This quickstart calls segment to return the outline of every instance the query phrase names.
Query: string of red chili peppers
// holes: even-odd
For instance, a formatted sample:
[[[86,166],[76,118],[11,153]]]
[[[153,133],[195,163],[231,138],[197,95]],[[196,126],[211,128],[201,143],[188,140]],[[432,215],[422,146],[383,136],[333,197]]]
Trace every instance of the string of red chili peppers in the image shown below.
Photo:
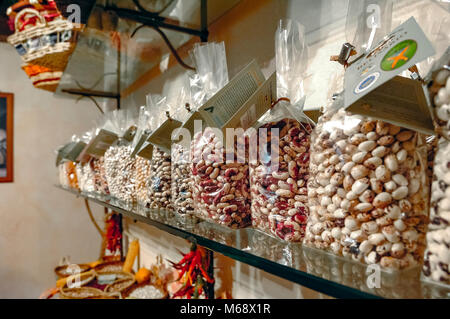
[[[182,260],[177,263],[169,261],[175,269],[179,270],[179,275],[178,279],[184,284],[171,298],[181,297],[185,297],[188,299],[198,299],[200,295],[204,292],[204,288],[205,282],[213,283],[214,279],[209,276],[203,267],[205,261],[206,253],[205,249],[196,245],[195,243],[192,243],[189,253],[185,254],[180,251],[183,256]]]
[[[107,243],[107,249],[111,251],[112,252],[116,252],[121,249],[121,244],[122,234],[120,228],[120,218],[119,214],[115,213],[111,213],[108,217],[106,221],[106,230],[105,234]]]

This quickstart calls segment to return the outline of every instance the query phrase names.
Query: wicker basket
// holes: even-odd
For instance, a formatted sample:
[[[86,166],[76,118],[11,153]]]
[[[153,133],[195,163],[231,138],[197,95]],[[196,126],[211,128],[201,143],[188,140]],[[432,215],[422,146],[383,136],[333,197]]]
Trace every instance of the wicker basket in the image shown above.
[[[79,279],[78,286],[80,287],[84,286],[88,284],[95,279],[97,274],[93,271],[92,270],[84,273],[80,273],[79,276],[80,276]],[[67,282],[66,282],[64,287],[67,288],[73,288],[67,286]],[[75,276],[76,275],[72,275],[67,277],[69,280],[71,276]]]
[[[123,262],[121,261],[108,261],[110,262],[105,262],[98,265],[94,268],[98,275],[106,272],[122,272],[123,266]]]
[[[14,21],[15,33],[7,38],[8,42],[15,47],[24,62],[30,64],[42,66],[46,67],[54,71],[63,71],[73,50],[74,50],[78,34],[84,26],[70,22],[63,17],[58,10],[54,1],[46,0],[48,1],[41,0],[37,1],[30,1],[28,6],[19,6],[13,9],[8,9],[7,13]],[[43,7],[43,2],[49,3],[46,7]]]
[[[59,278],[64,278],[68,277],[73,274],[66,271],[69,266],[70,265],[62,265],[64,266],[59,266],[55,268],[55,272]],[[85,264],[78,264],[76,265],[80,268],[80,272],[83,273],[87,271],[91,268],[89,265]],[[95,276],[95,273],[93,273],[91,281]]]
[[[96,288],[89,287],[69,288],[65,287],[60,289],[60,295],[62,299],[103,299],[108,296],[106,295],[100,290]]]
[[[106,286],[104,290],[105,293],[110,293],[121,292],[127,289],[132,286],[135,282],[134,276],[130,274],[125,278],[119,279],[112,283]]]
[[[151,284],[147,282],[139,284],[135,284],[126,289],[125,288],[122,292],[122,297],[125,298],[131,298],[130,296],[136,289],[148,287],[152,286],[161,291],[161,293],[163,296],[163,297],[159,299],[167,299],[169,295],[168,294],[165,290],[161,288]]]

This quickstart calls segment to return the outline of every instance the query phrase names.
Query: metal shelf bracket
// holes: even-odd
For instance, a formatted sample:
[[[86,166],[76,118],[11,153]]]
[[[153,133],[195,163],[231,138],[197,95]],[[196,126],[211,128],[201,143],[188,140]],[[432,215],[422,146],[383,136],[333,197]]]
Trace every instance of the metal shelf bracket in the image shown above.
[[[158,12],[152,12],[145,10],[138,0],[133,0],[133,2],[136,6],[138,10],[134,10],[123,8],[119,8],[116,6],[107,4],[102,10],[114,12],[119,18],[121,18],[142,24],[131,33],[132,38],[141,28],[148,27],[154,29],[161,36],[175,58],[179,62],[181,66],[187,69],[195,70],[195,68],[184,63],[177,51],[166,35],[161,29],[167,29],[188,34],[199,37],[202,42],[207,42],[209,34],[207,24],[207,0],[200,0],[201,4],[201,26],[200,30],[186,27],[166,22],[166,18],[159,16],[172,2],[171,0],[163,9]]]

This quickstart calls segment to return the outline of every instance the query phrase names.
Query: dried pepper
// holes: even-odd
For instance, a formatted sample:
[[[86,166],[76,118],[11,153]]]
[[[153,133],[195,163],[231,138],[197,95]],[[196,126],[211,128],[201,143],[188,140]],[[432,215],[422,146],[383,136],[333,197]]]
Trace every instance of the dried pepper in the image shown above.
[[[107,249],[112,252],[120,251],[121,250],[121,246],[122,234],[120,224],[120,215],[116,213],[111,213],[108,217],[106,221],[106,231],[105,233],[107,245]]]
[[[210,277],[205,269],[208,265],[209,261],[206,260],[206,252],[204,248],[200,247],[193,243],[189,252],[185,254],[180,252],[184,257],[177,263],[171,262],[172,266],[179,271],[179,275],[178,280],[184,285],[172,296],[172,300],[177,297],[191,299],[191,298],[198,299],[205,291],[204,287],[205,283],[214,283],[214,279]]]

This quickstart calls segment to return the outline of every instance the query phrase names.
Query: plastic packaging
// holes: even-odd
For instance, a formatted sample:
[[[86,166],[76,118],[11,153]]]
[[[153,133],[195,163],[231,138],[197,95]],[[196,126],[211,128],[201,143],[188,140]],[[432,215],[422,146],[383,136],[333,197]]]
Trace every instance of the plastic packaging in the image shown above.
[[[343,98],[341,94],[320,118],[312,134],[310,172],[311,177],[308,183],[308,193],[310,212],[304,243],[320,249],[324,249],[367,264],[377,264],[386,269],[400,269],[418,266],[422,261],[425,248],[425,239],[428,217],[428,181],[426,173],[427,163],[425,139],[422,135],[414,131],[349,113],[342,109]]]
[[[287,20],[285,24],[281,21],[275,37],[277,84],[278,100],[268,113],[259,121],[262,125],[257,128],[259,136],[262,129],[267,129],[268,136],[267,141],[258,141],[259,155],[262,149],[271,157],[270,161],[260,160],[251,164],[252,169],[250,175],[252,206],[252,223],[254,227],[287,241],[301,241],[304,235],[308,214],[306,185],[309,175],[308,171],[309,161],[310,134],[314,123],[303,114],[304,94],[302,84],[307,58],[307,50],[304,37],[304,27],[296,21]],[[274,151],[279,156],[272,156]]]
[[[91,194],[95,193],[94,175],[95,175],[91,162],[92,162],[92,158],[87,162],[81,162],[77,163],[76,170],[78,178],[79,183],[79,187],[82,192],[87,194]],[[80,138],[73,137],[71,141],[81,141],[88,144],[93,136],[94,130],[85,132]]]
[[[233,228],[241,228],[251,225],[250,204],[249,179],[249,168],[248,164],[237,161],[237,150],[240,145],[246,145],[246,141],[242,140],[235,141],[234,148],[230,151],[234,152],[234,160],[226,160],[227,156],[223,143],[216,135],[212,128],[207,127],[202,134],[196,134],[192,143],[194,146],[191,150],[194,159],[191,167],[194,178],[194,204],[196,209],[196,213],[199,218],[212,221],[219,224]],[[247,153],[244,158],[248,158]]]
[[[110,193],[114,197],[126,203],[132,203],[135,198],[135,186],[133,178],[133,173],[135,170],[135,160],[131,157],[132,147],[129,142],[121,138],[117,141],[117,142],[108,148],[104,154],[106,179]],[[129,128],[133,125],[135,125],[136,118],[132,110],[126,109],[124,110],[116,110],[106,114],[105,116],[107,119],[110,126],[110,130],[115,133],[120,137],[122,137]]]
[[[425,257],[423,271],[424,276],[432,280],[449,285],[450,281],[449,267],[450,261],[450,173],[450,137],[449,132],[450,106],[450,71],[448,70],[450,63],[450,54],[447,52],[433,68],[431,82],[429,88],[430,96],[435,115],[435,125],[439,140],[434,161],[432,187],[431,185],[430,220],[429,229],[427,235],[427,249],[425,253]]]
[[[346,23],[346,41],[354,45],[357,52],[359,54],[370,51],[374,44],[378,43],[383,37],[391,31],[393,0],[364,0],[362,1],[350,1],[348,4]]]
[[[151,164],[151,172],[149,193],[150,201],[150,208],[159,209],[163,209],[172,210],[173,206],[171,200],[171,159],[170,155],[154,146],[152,159]]]
[[[192,194],[193,186],[193,178],[190,169],[190,145],[184,141],[172,144],[171,151],[171,196],[175,213],[182,217],[189,219],[194,215],[194,206]],[[185,122],[188,118],[191,112],[195,110],[191,108],[190,87],[188,76],[182,78],[181,88],[178,87],[178,93],[173,104],[177,107],[173,113],[180,122]]]
[[[91,165],[93,169],[94,173],[94,183],[95,193],[101,197],[108,197],[110,194],[108,185],[106,177],[105,160],[104,156],[103,156],[98,159],[95,159],[95,158],[91,160]]]
[[[136,200],[138,204],[145,207],[150,205],[150,199],[148,190],[150,181],[151,169],[151,161],[147,159],[137,155],[135,157],[135,169],[133,173],[134,187],[135,194]],[[149,133],[152,129],[151,127],[152,121],[152,114],[147,106],[141,106],[137,122],[137,130],[132,145],[132,150],[136,147],[141,138],[143,134]]]
[[[237,160],[236,153],[239,145],[245,145],[245,140],[235,141],[233,149],[228,152],[234,152],[234,156],[227,159],[224,142],[218,132],[208,126],[203,131],[195,133],[191,146],[191,171],[193,175],[193,196],[196,216],[231,228],[239,228],[249,226],[251,222],[250,215],[250,202],[248,172],[248,165],[245,160],[241,162]],[[201,106],[224,86],[228,83],[228,72],[224,42],[220,43],[209,43],[205,45],[196,45],[191,53],[192,57],[195,62],[197,73],[191,76],[191,95],[195,108]]]
[[[58,165],[58,171],[59,183],[62,187],[69,188],[69,184],[68,175],[67,175],[65,162],[63,162]]]
[[[77,165],[75,162],[69,161],[63,161],[59,166],[59,178],[61,186],[74,189],[79,190],[78,178],[77,176],[76,169]]]
[[[171,200],[171,156],[157,147],[153,147],[153,153],[151,163],[151,170],[148,194],[150,201],[150,208],[157,209],[166,209],[171,211],[173,207]],[[164,121],[166,116],[167,104],[166,99],[167,98],[155,95],[149,95],[147,98],[148,107],[151,112],[155,112],[155,117],[153,120],[155,128],[160,126]]]

